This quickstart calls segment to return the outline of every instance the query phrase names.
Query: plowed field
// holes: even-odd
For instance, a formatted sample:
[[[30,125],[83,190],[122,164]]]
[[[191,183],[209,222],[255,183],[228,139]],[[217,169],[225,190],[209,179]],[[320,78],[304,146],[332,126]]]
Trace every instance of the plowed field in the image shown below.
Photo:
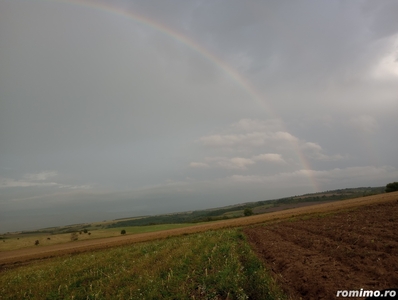
[[[63,244],[7,251],[0,252],[0,271],[2,270],[27,264],[32,261],[45,259],[53,257],[102,249],[124,245],[133,243],[166,238],[170,236],[175,236],[224,228],[245,226],[278,220],[285,220],[294,217],[303,216],[315,213],[335,212],[363,206],[386,203],[396,202],[398,199],[398,192],[393,193],[384,194],[328,203],[296,208],[248,217],[210,223],[183,228],[131,235],[101,239],[80,241]],[[380,219],[380,229],[379,233],[384,235],[385,240],[392,243],[395,248],[391,249],[390,257],[394,253],[396,259],[397,244],[392,241],[397,239],[397,224],[398,220],[396,203],[390,210],[385,212],[386,216],[391,215],[386,219]],[[271,236],[261,237],[263,228],[259,227],[258,229],[250,229],[248,233],[254,244],[258,249],[261,254],[261,240],[266,239],[270,239]],[[275,245],[276,249],[285,250],[291,252],[289,248],[282,246]],[[292,241],[279,238],[280,243],[289,242],[286,247],[291,245]],[[327,218],[319,220],[319,224],[328,224]],[[293,228],[299,230],[299,225],[301,222],[291,224]],[[372,245],[381,245],[378,239],[373,239]],[[346,251],[343,244],[337,250],[341,251]],[[323,243],[324,238],[321,233],[318,240]],[[338,230],[331,225],[331,232]],[[374,220],[371,213],[369,213],[369,219]],[[385,226],[386,233],[382,233],[383,226]],[[256,236],[260,238],[260,242],[256,242]],[[269,248],[269,244],[264,244],[266,248]],[[361,227],[369,228],[367,224]],[[358,246],[359,240],[353,246]],[[267,234],[273,233],[268,229]],[[355,220],[354,214],[350,217]],[[304,231],[305,236],[309,234]],[[395,231],[389,228],[394,227]],[[286,226],[284,225],[274,225],[277,226]],[[369,243],[365,239],[364,242]],[[275,230],[274,235],[277,234]],[[344,281],[342,278],[340,282]]]
[[[244,231],[258,255],[272,271],[280,284],[293,299],[336,299],[336,291],[341,290],[357,290],[361,289],[378,290],[398,287],[398,200],[359,207],[353,210],[325,216],[313,216],[309,218],[273,223],[247,228]]]

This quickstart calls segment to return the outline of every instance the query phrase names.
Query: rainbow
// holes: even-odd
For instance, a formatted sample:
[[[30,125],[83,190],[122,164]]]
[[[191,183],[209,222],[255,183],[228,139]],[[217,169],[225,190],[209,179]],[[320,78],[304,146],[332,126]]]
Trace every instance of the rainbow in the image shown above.
[[[137,14],[129,10],[124,10],[111,4],[98,1],[88,0],[42,0],[44,1],[61,3],[69,5],[75,5],[105,12],[131,19],[139,23],[149,27],[183,44],[206,59],[219,68],[224,72],[248,94],[254,101],[265,109],[270,116],[277,119],[281,119],[272,107],[263,100],[263,98],[252,84],[232,67],[226,63],[220,58],[216,56],[194,40],[167,26],[156,21]],[[315,192],[320,191],[321,190],[315,178],[310,164],[308,160],[302,152],[297,141],[291,141],[292,145],[295,150],[304,170],[308,177],[311,186],[313,186]]]

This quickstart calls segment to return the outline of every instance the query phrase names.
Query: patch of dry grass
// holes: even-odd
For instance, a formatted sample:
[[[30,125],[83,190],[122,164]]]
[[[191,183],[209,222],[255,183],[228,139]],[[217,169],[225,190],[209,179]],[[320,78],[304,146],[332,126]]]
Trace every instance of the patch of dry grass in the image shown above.
[[[71,241],[71,233],[53,234],[45,234],[39,233],[37,234],[14,234],[7,237],[4,241],[0,241],[0,251],[6,251],[34,247],[41,247],[51,245],[67,243]],[[85,233],[81,230],[81,235],[78,231],[78,240],[88,240],[120,236],[122,228],[126,230],[126,235],[161,231],[165,230],[189,227],[198,224],[191,224],[187,223],[185,224],[164,224],[158,225],[138,226],[118,228],[100,229],[88,231],[90,233]],[[35,240],[39,240],[39,244],[35,245]]]

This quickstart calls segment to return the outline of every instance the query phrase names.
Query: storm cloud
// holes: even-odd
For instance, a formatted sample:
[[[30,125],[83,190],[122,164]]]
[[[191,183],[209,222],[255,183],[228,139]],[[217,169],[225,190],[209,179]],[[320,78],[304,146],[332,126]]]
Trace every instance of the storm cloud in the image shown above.
[[[282,197],[331,189],[364,186],[380,186],[398,179],[398,143],[396,136],[398,120],[398,3],[392,0],[370,1],[191,1],[103,1],[8,0],[0,2],[0,227],[2,232],[122,217],[199,209]]]

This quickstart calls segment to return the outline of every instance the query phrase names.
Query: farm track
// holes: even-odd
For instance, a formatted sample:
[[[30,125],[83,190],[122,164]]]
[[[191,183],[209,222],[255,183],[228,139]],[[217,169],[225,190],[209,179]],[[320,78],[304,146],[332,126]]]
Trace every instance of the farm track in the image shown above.
[[[271,213],[236,219],[222,221],[183,228],[147,233],[100,239],[80,241],[54,245],[0,252],[0,270],[27,264],[32,261],[45,259],[53,257],[103,249],[145,241],[160,239],[168,237],[194,233],[223,228],[245,226],[272,221],[279,220],[316,213],[325,213],[350,209],[361,206],[366,206],[381,203],[391,203],[398,200],[398,192],[341,201],[332,202],[274,212]],[[385,239],[393,240],[395,236],[394,232],[387,230],[385,233],[380,227],[376,236],[379,237],[384,236]],[[390,249],[395,252],[397,248],[394,243],[394,249]],[[273,232],[274,236],[278,236],[278,232]],[[397,219],[391,223],[396,225]],[[287,244],[293,242],[286,240]],[[297,231],[299,227],[294,226]],[[301,222],[296,222],[293,224],[298,224]]]
[[[357,290],[361,289],[378,290],[398,287],[398,193],[393,193],[386,202],[369,201],[369,205],[364,205],[353,210],[327,216],[316,216],[303,220],[298,219],[292,222],[284,222],[272,223],[245,228],[244,231],[257,254],[273,272],[275,277],[279,283],[293,299],[335,299],[337,290]]]

